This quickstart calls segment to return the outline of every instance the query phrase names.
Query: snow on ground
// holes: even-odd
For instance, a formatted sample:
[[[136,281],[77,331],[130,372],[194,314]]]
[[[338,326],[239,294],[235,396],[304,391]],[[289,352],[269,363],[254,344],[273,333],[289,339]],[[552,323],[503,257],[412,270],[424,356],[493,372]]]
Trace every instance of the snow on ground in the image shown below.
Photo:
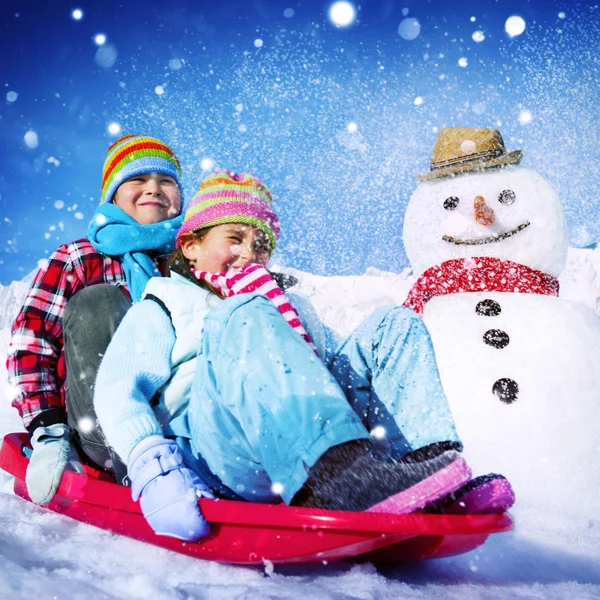
[[[516,531],[490,537],[484,546],[464,556],[403,565],[377,568],[371,564],[335,563],[323,565],[264,568],[225,565],[197,560],[106,532],[34,506],[13,494],[11,478],[0,471],[0,598],[23,599],[115,599],[146,598],[169,599],[217,598],[222,599],[289,599],[303,596],[319,599],[354,598],[364,600],[394,598],[419,599],[577,599],[582,600],[600,598],[600,515],[578,516],[548,512],[539,508],[516,505],[512,513],[516,520]],[[399,275],[369,269],[363,276],[321,277],[287,269],[298,277],[300,290],[310,297],[322,318],[340,334],[346,334],[377,306],[402,302],[413,280],[406,272]],[[567,267],[561,279],[561,296],[596,308],[600,293],[600,251],[570,250]],[[22,429],[21,421],[9,404],[14,392],[7,383],[4,365],[9,335],[7,328],[22,299],[25,286],[20,281],[0,289],[0,435]]]

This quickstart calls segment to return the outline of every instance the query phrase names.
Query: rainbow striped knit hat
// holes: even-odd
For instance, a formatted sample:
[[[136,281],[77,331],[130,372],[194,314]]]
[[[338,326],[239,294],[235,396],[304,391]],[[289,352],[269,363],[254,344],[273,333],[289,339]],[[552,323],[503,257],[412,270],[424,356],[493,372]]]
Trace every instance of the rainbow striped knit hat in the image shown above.
[[[106,155],[103,170],[101,202],[112,202],[114,194],[121,183],[133,176],[155,172],[165,174],[174,177],[182,193],[181,174],[181,168],[177,158],[169,146],[154,138],[140,135],[127,135],[114,142],[109,148]]]
[[[198,191],[192,200],[185,214],[184,221],[177,235],[176,245],[179,246],[181,236],[199,229],[229,223],[244,223],[254,226],[269,237],[272,254],[276,246],[280,230],[280,222],[272,207],[272,196],[266,185],[259,179],[247,173],[236,174],[235,172],[222,170],[208,175],[202,182]]]

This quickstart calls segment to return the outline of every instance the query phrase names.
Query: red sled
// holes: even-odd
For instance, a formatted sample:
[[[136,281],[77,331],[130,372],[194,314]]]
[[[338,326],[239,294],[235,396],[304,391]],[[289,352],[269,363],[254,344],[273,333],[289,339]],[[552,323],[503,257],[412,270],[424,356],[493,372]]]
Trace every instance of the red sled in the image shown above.
[[[434,515],[419,513],[400,515],[376,513],[333,511],[223,500],[200,499],[202,514],[211,524],[211,534],[199,543],[188,543],[155,534],[146,521],[137,502],[132,501],[130,488],[117,485],[110,475],[86,467],[87,475],[65,471],[56,496],[47,508],[88,524],[177,552],[205,560],[251,565],[325,562],[342,559],[380,563],[393,563],[451,556],[470,551],[482,545],[490,534],[511,531],[514,525],[509,514],[461,515]],[[30,501],[24,481],[28,461],[23,451],[28,445],[28,436],[24,432],[5,435],[0,452],[0,467],[15,477],[14,490],[17,495]]]

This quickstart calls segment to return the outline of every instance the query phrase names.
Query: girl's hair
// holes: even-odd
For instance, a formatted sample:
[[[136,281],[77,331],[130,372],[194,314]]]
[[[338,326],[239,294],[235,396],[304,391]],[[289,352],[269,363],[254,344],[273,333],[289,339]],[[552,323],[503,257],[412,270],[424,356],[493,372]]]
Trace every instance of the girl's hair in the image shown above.
[[[180,243],[176,250],[171,254],[168,260],[168,266],[179,265],[184,265],[188,268],[192,265],[185,257],[182,252],[181,243]],[[191,238],[195,238],[201,241],[212,227],[206,227],[204,228],[200,228],[187,233],[181,236],[181,242]]]
[[[184,255],[182,250],[181,243],[191,238],[195,238],[201,242],[212,227],[204,227],[192,231],[181,236],[180,240],[180,244],[176,250],[169,257],[167,264],[169,268],[176,267],[176,270],[180,270],[187,274],[189,273],[194,282],[200,287],[218,296],[223,299],[226,299],[221,293],[216,290],[207,282],[203,280],[197,279],[191,274],[191,263]]]

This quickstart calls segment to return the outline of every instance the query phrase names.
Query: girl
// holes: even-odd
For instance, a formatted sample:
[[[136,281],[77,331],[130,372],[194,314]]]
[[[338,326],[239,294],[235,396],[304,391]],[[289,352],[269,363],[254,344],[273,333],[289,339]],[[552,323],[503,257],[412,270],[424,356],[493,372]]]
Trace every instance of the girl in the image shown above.
[[[332,355],[328,357],[323,327],[309,304],[291,293],[285,296],[265,268],[279,236],[279,223],[266,185],[252,175],[218,172],[206,177],[187,211],[177,238],[177,250],[171,260],[171,279],[151,279],[140,302],[126,314],[103,358],[96,383],[94,406],[108,442],[127,465],[134,499],[141,498],[142,511],[155,532],[187,540],[198,540],[209,532],[198,506],[197,496],[268,502],[283,500],[288,504],[339,510],[409,512],[427,507],[439,509],[478,495],[484,489],[494,492],[486,503],[469,503],[472,510],[501,510],[513,503],[512,490],[504,478],[495,476],[469,483],[471,473],[460,453],[461,447],[440,383],[429,338],[420,318],[405,308],[378,310]],[[385,445],[376,445],[369,431],[385,432]]]

